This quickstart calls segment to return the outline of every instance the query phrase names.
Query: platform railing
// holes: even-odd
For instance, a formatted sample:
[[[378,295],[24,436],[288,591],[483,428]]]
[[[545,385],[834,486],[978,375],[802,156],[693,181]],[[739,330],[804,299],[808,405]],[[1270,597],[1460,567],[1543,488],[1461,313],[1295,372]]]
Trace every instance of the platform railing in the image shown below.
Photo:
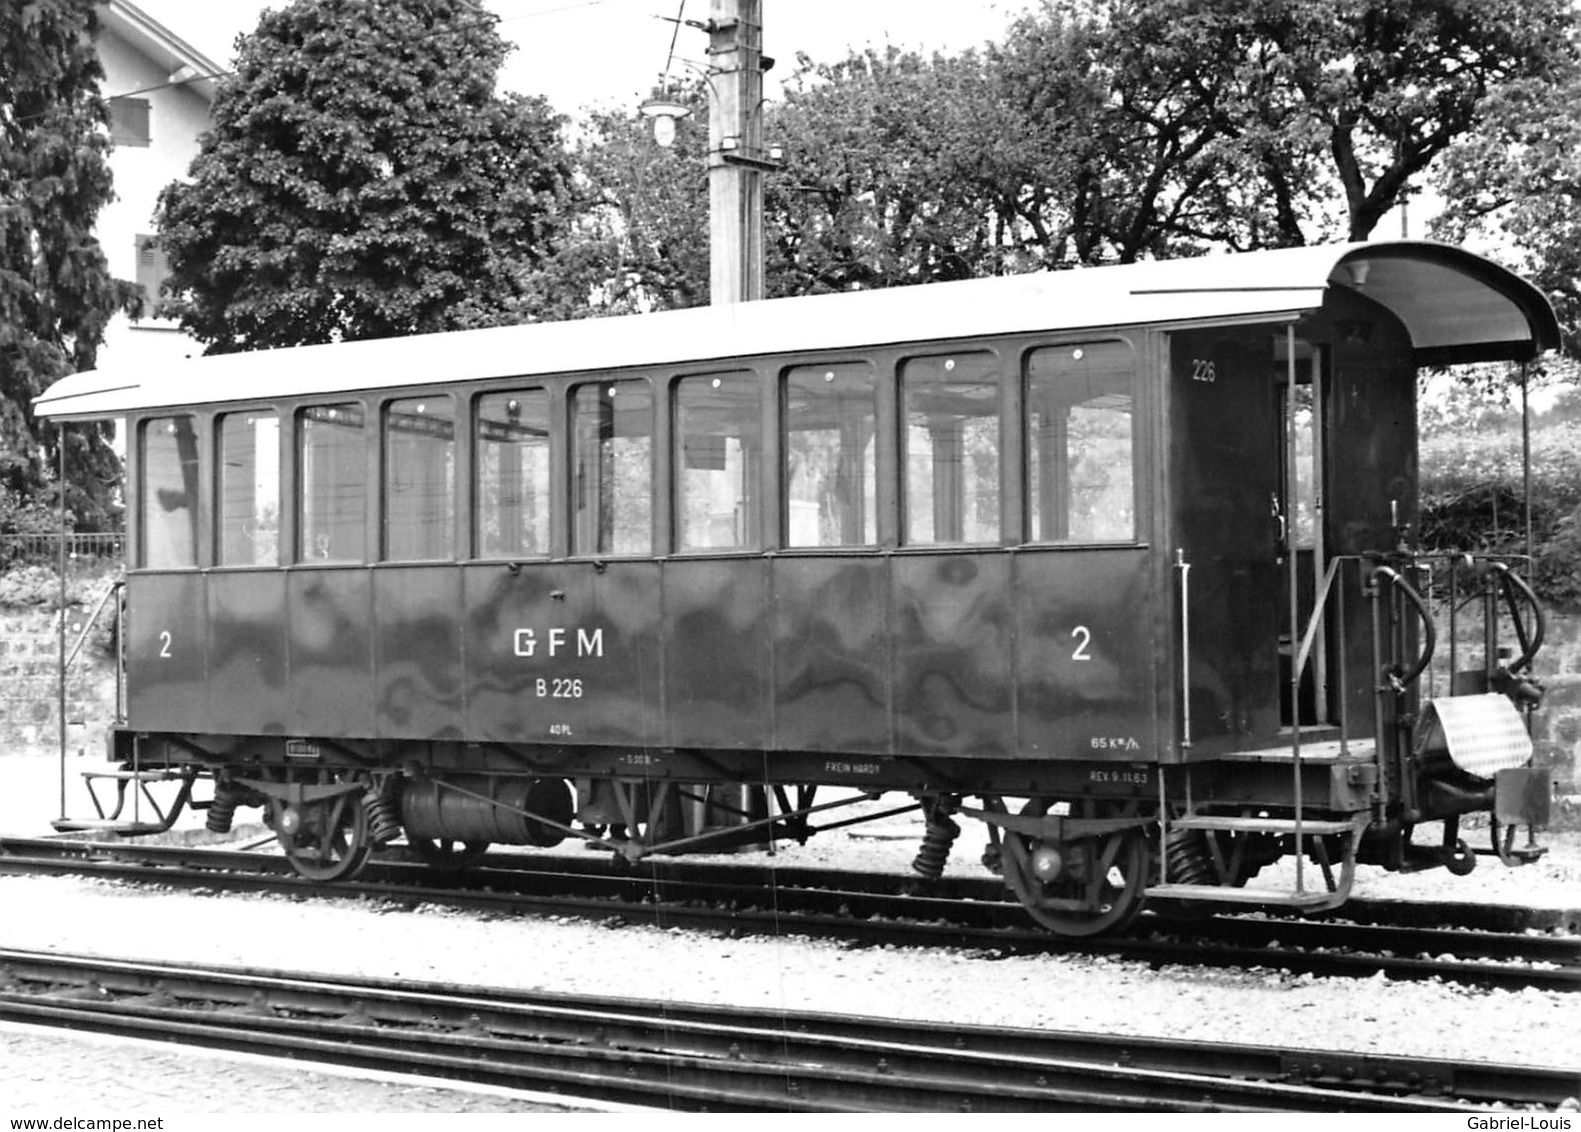
[[[0,571],[27,566],[55,566],[63,557],[69,568],[86,568],[96,563],[117,564],[124,560],[125,536],[119,532],[71,532],[64,534],[49,532],[0,535]]]

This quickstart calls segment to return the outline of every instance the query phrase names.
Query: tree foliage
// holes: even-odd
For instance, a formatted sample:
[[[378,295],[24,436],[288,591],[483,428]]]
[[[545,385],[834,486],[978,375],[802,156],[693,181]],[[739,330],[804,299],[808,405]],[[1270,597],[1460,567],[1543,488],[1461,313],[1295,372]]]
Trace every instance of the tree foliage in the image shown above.
[[[1440,153],[1474,126],[1492,94],[1508,83],[1550,78],[1569,54],[1563,30],[1572,20],[1567,0],[1240,0],[1109,0],[1086,11],[1070,2],[1045,1],[1042,8],[1017,20],[991,56],[1001,94],[1023,110],[1034,154],[1046,155],[1037,180],[1054,188],[1035,199],[1040,230],[1061,234],[1076,262],[1176,254],[1215,245],[1245,248],[1302,244],[1318,238],[1366,239]]]
[[[1421,450],[1421,537],[1424,546],[1446,550],[1525,554],[1527,547],[1527,490],[1524,455],[1527,446],[1518,427],[1440,434],[1426,439]],[[1559,418],[1530,433],[1530,520],[1533,579],[1542,598],[1572,608],[1581,607],[1581,424]]]
[[[784,166],[766,179],[766,287],[771,296],[886,286],[1076,265],[1369,237],[1385,214],[1423,184],[1433,161],[1470,132],[1511,85],[1548,83],[1568,65],[1568,0],[1044,0],[983,49],[932,56],[893,48],[859,50],[832,64],[800,57],[781,101],[766,104],[766,136],[785,150]],[[594,115],[578,163],[586,196],[573,253],[549,267],[576,285],[556,292],[556,310],[619,309],[619,295],[657,306],[692,305],[706,293],[700,180],[703,106],[699,103],[667,165],[634,115]]]
[[[34,420],[29,403],[55,379],[75,370],[92,368],[107,323],[117,309],[135,304],[135,289],[110,277],[103,251],[92,234],[100,209],[112,199],[106,107],[98,95],[102,74],[93,39],[98,24],[94,4],[88,0],[37,0],[0,6],[0,531],[31,524],[52,494],[61,433]],[[67,434],[67,506],[78,529],[99,529],[113,521],[114,458],[102,428],[75,425]]]
[[[1315,126],[1315,136],[1327,151],[1345,200],[1349,239],[1365,239],[1405,193],[1411,178],[1420,176],[1439,155],[1478,123],[1491,96],[1509,83],[1550,79],[1564,67],[1569,55],[1565,32],[1575,20],[1569,0],[1344,0],[1315,6],[1294,0],[1273,0],[1268,6],[1270,37],[1285,60],[1284,79]]]
[[[992,78],[978,54],[925,57],[893,48],[855,53],[836,65],[816,65],[804,56],[770,130],[785,143],[785,171],[770,179],[766,196],[767,288],[776,295],[891,286],[970,277],[1020,268],[1017,234],[1007,231],[992,198],[1005,178],[996,171],[1012,154],[996,149],[994,138],[1015,138],[1016,120],[988,89]]]
[[[782,101],[769,106],[768,134],[785,149],[785,166],[766,183],[767,290],[776,295],[897,285],[1053,267],[1198,253],[1213,245],[1245,249],[1344,236],[1365,239],[1438,154],[1471,126],[1492,94],[1508,83],[1552,74],[1564,57],[1565,0],[1342,0],[1318,5],[1301,0],[1045,0],[984,50],[927,56],[894,48],[857,50],[835,64],[800,58]],[[679,240],[701,232],[695,196],[636,199],[651,189],[630,169],[652,169],[629,118],[599,116],[581,167],[623,219],[604,233],[625,251],[577,261],[583,270],[642,262],[643,291],[662,306],[697,302],[705,266]],[[644,260],[631,241],[641,215],[647,228],[663,234],[664,260]]]
[[[549,318],[620,314],[703,305],[709,301],[709,193],[706,168],[707,92],[700,80],[666,94],[690,110],[670,147],[660,146],[653,138],[652,122],[640,114],[609,110],[593,111],[583,123],[574,159],[575,174],[568,202],[568,231],[539,275],[541,308]]]
[[[1577,66],[1557,85],[1528,81],[1501,89],[1479,128],[1459,142],[1447,156],[1441,185],[1447,206],[1433,227],[1439,236],[1456,242],[1494,241],[1551,297],[1563,328],[1565,353],[1581,358],[1581,121],[1574,108],[1581,104],[1581,66]]]
[[[159,229],[170,263],[173,300],[165,309],[213,352],[394,335],[523,320],[530,316],[534,274],[558,234],[569,163],[558,136],[558,120],[541,99],[495,94],[495,78],[507,50],[490,17],[465,0],[299,0],[283,10],[266,12],[255,34],[241,41],[236,75],[222,86],[189,182],[172,185],[162,194]]]

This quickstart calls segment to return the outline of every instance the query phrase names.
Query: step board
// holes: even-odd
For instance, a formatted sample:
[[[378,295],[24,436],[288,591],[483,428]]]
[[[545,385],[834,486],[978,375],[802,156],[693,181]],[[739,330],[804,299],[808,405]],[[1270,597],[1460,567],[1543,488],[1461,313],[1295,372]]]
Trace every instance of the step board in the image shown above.
[[[1301,763],[1315,765],[1337,763],[1348,760],[1372,760],[1377,752],[1375,739],[1350,739],[1343,749],[1339,740],[1303,742],[1300,751]],[[1279,746],[1254,750],[1225,752],[1212,757],[1217,761],[1278,763],[1290,764],[1295,758],[1293,745],[1287,743]]]
[[[53,819],[50,824],[56,831],[62,833],[91,832],[109,832],[125,836],[136,836],[164,832],[170,828],[170,822],[142,822],[104,819],[100,820]]]
[[[1185,884],[1160,884],[1145,888],[1145,895],[1150,898],[1185,899],[1205,900],[1243,904],[1274,905],[1311,910],[1333,907],[1344,901],[1346,894],[1311,890],[1299,892],[1292,890],[1252,889],[1238,887]]]
[[[186,778],[188,772],[178,770],[161,769],[151,770],[82,771],[82,777],[86,780],[109,780],[151,782],[179,780]]]
[[[1177,828],[1235,832],[1292,835],[1297,832],[1297,822],[1292,819],[1199,815],[1192,815],[1170,820],[1169,828]],[[1355,827],[1351,821],[1305,820],[1299,823],[1299,831],[1304,835],[1316,836],[1350,833]]]

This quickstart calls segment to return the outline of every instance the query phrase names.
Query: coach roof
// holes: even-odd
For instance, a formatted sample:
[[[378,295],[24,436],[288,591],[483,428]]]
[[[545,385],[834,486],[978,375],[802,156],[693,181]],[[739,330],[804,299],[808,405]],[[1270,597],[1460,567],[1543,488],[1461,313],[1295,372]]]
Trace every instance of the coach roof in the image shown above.
[[[1546,298],[1530,284],[1490,260],[1450,246],[1413,240],[1271,250],[688,309],[616,318],[543,323],[212,356],[83,372],[61,379],[33,403],[39,417],[94,420],[145,409],[272,400],[513,376],[592,373],[629,367],[673,367],[747,356],[849,349],[1026,332],[1051,332],[1248,319],[1292,318],[1321,306],[1328,286],[1351,288],[1394,312],[1410,333],[1418,365],[1530,358],[1559,344],[1558,323]]]

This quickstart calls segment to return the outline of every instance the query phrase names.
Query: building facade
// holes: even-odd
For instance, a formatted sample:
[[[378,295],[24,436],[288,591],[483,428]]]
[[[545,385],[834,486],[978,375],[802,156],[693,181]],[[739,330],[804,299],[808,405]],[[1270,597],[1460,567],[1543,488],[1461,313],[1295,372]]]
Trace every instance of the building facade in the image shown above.
[[[199,149],[200,135],[210,126],[212,105],[223,68],[138,7],[123,0],[111,0],[100,9],[99,55],[106,75],[100,88],[110,107],[115,145],[110,158],[116,199],[99,214],[98,233],[112,276],[144,285],[147,306],[141,319],[118,315],[107,329],[98,364],[172,360],[202,352],[202,344],[182,333],[174,321],[153,317],[159,282],[165,274],[165,261],[157,240],[154,218],[159,192],[172,181],[184,178]]]

